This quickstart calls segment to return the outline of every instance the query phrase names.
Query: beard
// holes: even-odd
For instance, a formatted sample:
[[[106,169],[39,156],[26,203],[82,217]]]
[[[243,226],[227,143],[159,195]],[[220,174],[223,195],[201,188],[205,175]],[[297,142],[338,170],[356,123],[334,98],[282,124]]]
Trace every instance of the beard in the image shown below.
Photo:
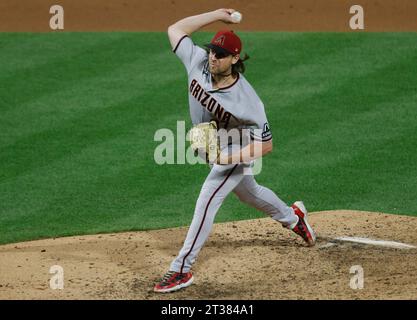
[[[225,67],[221,68],[221,67],[217,65],[213,65],[209,63],[209,70],[212,75],[220,75],[218,76],[225,75],[229,75],[231,72],[231,67]]]

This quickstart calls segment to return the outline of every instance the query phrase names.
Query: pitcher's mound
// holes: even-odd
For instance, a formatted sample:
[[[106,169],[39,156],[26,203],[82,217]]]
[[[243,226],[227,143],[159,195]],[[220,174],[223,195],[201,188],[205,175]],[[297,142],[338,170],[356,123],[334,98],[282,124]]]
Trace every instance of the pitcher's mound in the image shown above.
[[[417,249],[411,246],[417,246],[417,219],[413,217],[354,211],[328,211],[312,213],[309,220],[318,235],[317,246],[309,248],[294,234],[269,218],[216,224],[193,269],[195,280],[192,286],[179,292],[168,294],[153,294],[153,285],[167,270],[171,261],[178,252],[185,238],[187,228],[51,239],[0,246],[0,299],[320,299],[417,299]],[[393,241],[410,245],[403,248],[386,246],[372,240]],[[56,281],[59,274],[48,273],[55,264],[63,269],[63,282]],[[371,243],[351,242],[352,238],[372,239]],[[362,283],[354,279],[360,275],[363,269],[363,289],[356,289]],[[50,289],[61,285],[64,289]]]

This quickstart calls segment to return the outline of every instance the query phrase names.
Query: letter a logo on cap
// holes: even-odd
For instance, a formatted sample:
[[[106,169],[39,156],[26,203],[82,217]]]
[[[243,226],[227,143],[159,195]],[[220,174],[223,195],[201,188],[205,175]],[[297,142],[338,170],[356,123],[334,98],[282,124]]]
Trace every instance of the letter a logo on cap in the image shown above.
[[[231,54],[237,54],[241,52],[242,45],[239,37],[232,32],[234,31],[229,31],[225,30],[227,31],[220,31],[215,34],[210,43],[210,44],[221,48]]]
[[[213,44],[221,46],[225,45],[224,44],[225,36],[223,35],[221,36],[216,39],[215,40]]]

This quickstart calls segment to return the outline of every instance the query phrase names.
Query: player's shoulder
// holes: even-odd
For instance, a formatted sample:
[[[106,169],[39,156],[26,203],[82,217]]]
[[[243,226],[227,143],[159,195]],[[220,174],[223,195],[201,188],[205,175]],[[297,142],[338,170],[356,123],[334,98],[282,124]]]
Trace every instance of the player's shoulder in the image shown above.
[[[184,36],[177,44],[176,48],[172,51],[179,57],[186,67],[188,74],[192,72],[200,72],[205,69],[205,66],[208,58],[207,51],[201,47],[195,44],[192,39],[188,36]]]
[[[240,73],[240,78],[239,80],[241,88],[240,93],[242,94],[244,101],[247,101],[249,105],[254,106],[262,105],[262,102],[255,89],[254,88],[245,77],[241,74]]]
[[[249,82],[244,75],[240,73],[239,76],[239,81],[244,93],[245,93],[253,97],[257,97],[259,98],[253,86]]]

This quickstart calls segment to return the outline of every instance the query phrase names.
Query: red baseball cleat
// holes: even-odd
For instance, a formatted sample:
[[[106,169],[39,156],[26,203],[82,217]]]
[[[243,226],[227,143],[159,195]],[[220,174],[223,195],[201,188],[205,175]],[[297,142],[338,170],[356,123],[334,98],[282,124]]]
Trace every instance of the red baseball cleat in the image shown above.
[[[291,207],[293,208],[294,212],[299,218],[299,220],[295,227],[292,229],[296,234],[300,235],[309,246],[315,246],[316,236],[313,230],[307,221],[307,211],[302,201],[296,201]]]
[[[154,292],[167,293],[179,290],[183,288],[187,287],[191,285],[193,281],[193,276],[191,272],[184,273],[180,273],[173,271],[168,271],[164,276],[159,283],[154,286]]]

